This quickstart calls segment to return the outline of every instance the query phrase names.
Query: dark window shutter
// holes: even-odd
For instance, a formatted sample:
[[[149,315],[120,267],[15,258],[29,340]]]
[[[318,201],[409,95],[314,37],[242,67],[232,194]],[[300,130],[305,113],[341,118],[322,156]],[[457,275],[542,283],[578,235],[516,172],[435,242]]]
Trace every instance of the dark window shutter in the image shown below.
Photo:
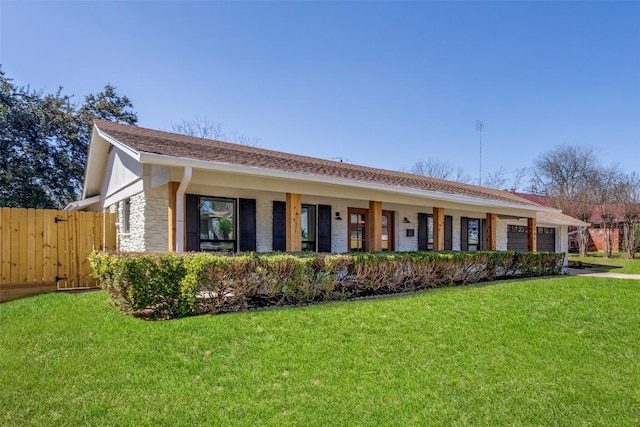
[[[486,249],[486,238],[487,234],[486,225],[486,219],[482,219],[480,220],[479,241],[479,245],[478,250],[482,250]]]
[[[331,222],[332,218],[331,213],[331,206],[327,205],[318,205],[318,214],[317,218],[318,224],[318,252],[331,252]]]
[[[461,217],[461,230],[460,234],[461,242],[461,251],[468,251],[468,217]]]
[[[453,220],[452,216],[446,215],[445,216],[445,220],[444,241],[444,249],[447,250],[452,250],[453,246],[452,245],[452,224]]]
[[[418,250],[423,251],[428,250],[428,214],[422,213],[418,213]]]
[[[185,215],[186,241],[186,251],[200,251],[199,226],[200,218],[199,209],[200,211],[199,202],[199,196],[190,194],[186,194]]]
[[[243,252],[256,251],[256,199],[240,199],[239,201],[239,251]]]
[[[273,216],[272,239],[272,247],[274,251],[286,251],[286,203],[279,201],[273,201]]]

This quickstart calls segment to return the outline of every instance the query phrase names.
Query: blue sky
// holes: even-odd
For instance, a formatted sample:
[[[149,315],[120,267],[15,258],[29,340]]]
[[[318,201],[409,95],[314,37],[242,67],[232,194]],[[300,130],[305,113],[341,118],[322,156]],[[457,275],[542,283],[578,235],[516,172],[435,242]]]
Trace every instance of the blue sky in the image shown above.
[[[436,157],[464,169],[471,177],[478,178],[479,133],[475,129],[476,120],[484,120],[482,172],[531,166],[534,157],[560,144],[594,146],[605,165],[617,162],[627,171],[640,171],[640,2],[125,2],[59,2],[1,1],[0,6],[0,62],[4,71],[15,83],[53,92],[59,85],[80,101],[84,95],[100,91],[108,82],[133,101],[141,126],[171,131],[171,124],[201,116],[222,124],[228,133],[234,130],[260,139],[260,147],[330,159],[339,157],[353,163],[391,169],[407,169],[420,158]]]

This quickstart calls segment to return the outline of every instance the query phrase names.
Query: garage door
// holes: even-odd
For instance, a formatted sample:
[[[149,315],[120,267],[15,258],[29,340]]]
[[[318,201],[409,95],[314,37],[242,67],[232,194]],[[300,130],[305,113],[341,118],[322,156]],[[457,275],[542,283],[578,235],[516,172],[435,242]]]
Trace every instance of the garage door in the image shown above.
[[[516,251],[527,251],[528,243],[527,230],[528,230],[527,226],[509,225],[507,232],[507,250]],[[555,229],[553,228],[537,227],[537,250],[543,252],[541,251],[555,252]]]
[[[537,232],[537,250],[541,252],[555,252],[556,248],[555,247],[555,228],[538,227]]]
[[[514,251],[527,251],[528,244],[527,227],[528,226],[509,225],[507,235],[507,250]]]

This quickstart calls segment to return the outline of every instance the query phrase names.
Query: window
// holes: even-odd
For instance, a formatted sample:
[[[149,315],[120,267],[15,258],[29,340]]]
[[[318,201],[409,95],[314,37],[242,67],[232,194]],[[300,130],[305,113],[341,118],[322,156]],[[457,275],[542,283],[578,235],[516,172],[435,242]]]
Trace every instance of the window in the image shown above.
[[[199,225],[200,251],[229,252],[235,252],[236,248],[236,225],[235,220],[236,204],[236,200],[232,199],[208,197],[200,197],[199,210]]]
[[[433,250],[433,242],[434,244],[433,236],[434,238],[433,229],[433,215],[429,214],[427,216],[427,250]]]
[[[122,212],[122,218],[120,232],[123,233],[129,233],[130,231],[130,206],[131,202],[129,197],[123,201]]]
[[[480,220],[476,219],[469,219],[468,224],[468,251],[477,251],[479,248],[479,238],[480,224]]]
[[[486,220],[474,218],[463,218],[464,222],[466,219],[466,230],[463,225],[462,232],[467,234],[461,237],[462,243],[461,250],[474,252],[485,248],[485,241],[484,243],[485,233],[484,229]]]
[[[303,204],[301,217],[302,227],[302,251],[316,251],[316,206]]]
[[[348,250],[354,252],[362,252],[370,250],[368,245],[366,233],[366,227],[367,217],[369,213],[369,209],[349,208],[349,243]],[[394,220],[393,211],[383,210],[381,220],[381,251],[394,251]]]
[[[365,227],[367,211],[366,209],[349,209],[349,232],[350,236],[349,241],[349,250],[355,252],[362,252],[366,250],[366,227]]]

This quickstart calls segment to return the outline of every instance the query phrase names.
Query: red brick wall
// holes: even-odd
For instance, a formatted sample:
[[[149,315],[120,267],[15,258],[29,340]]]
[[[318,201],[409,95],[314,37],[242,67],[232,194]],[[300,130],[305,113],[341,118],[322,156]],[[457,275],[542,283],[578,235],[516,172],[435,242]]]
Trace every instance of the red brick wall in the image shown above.
[[[589,251],[596,251],[603,252],[604,248],[604,229],[589,228],[590,240]],[[612,251],[616,252],[620,251],[620,239],[621,235],[619,229],[615,228],[616,229],[611,230],[612,242]]]

